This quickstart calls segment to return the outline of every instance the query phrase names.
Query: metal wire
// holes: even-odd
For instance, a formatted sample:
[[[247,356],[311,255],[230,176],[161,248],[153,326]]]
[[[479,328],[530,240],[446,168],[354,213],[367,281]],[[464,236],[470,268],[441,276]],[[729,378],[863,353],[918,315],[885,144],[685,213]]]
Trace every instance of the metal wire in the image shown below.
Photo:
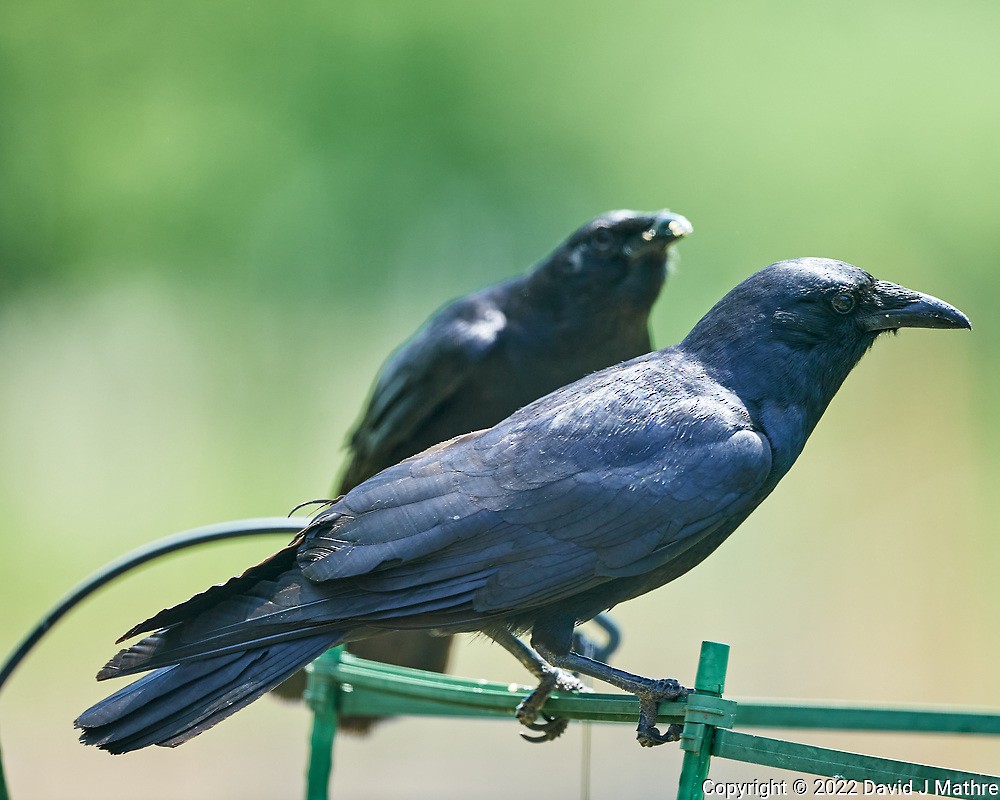
[[[0,670],[0,690],[26,656],[53,626],[74,607],[90,595],[116,578],[154,559],[190,547],[222,540],[259,535],[295,534],[309,522],[306,518],[270,517],[239,520],[205,526],[162,538],[130,552],[110,563],[84,580],[63,597],[33,628],[12,651]],[[0,800],[9,800],[9,795],[0,752]]]
[[[197,528],[160,539],[132,551],[110,563],[84,580],[63,597],[33,628],[21,641],[8,657],[0,670],[0,690],[19,664],[48,631],[69,611],[87,597],[116,578],[156,558],[187,548],[211,542],[248,536],[298,533],[309,521],[303,518],[269,517],[232,521]]]

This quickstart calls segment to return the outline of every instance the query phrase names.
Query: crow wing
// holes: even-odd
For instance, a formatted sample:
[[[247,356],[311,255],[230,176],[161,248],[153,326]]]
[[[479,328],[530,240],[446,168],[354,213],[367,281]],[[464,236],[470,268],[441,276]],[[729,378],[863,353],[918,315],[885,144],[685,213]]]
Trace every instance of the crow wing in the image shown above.
[[[348,602],[357,618],[399,626],[407,619],[430,627],[437,612],[458,614],[449,621],[473,620],[559,601],[615,578],[639,575],[663,566],[727,522],[741,520],[759,501],[771,470],[771,450],[766,437],[755,429],[743,404],[677,351],[663,351],[593,375],[529,405],[494,428],[456,438],[385,470],[351,491],[335,507],[316,518],[299,546],[297,559],[307,580],[334,587],[348,584],[364,593],[364,602]]]
[[[384,455],[406,445],[448,400],[463,390],[475,369],[498,345],[508,327],[508,319],[495,300],[496,290],[489,290],[457,301],[438,313],[389,359],[379,377],[364,415],[351,437],[350,446],[354,454],[343,479],[344,485],[353,486],[362,481],[384,464]]]
[[[697,362],[670,351],[662,351],[595,374],[530,404],[493,428],[455,438],[385,470],[361,484],[312,521],[291,545],[244,575],[151,618],[129,634],[160,630],[115,657],[100,677],[325,634],[333,641],[362,637],[383,629],[414,628],[476,629],[487,621],[557,603],[616,579],[645,575],[669,564],[722,526],[734,527],[763,498],[771,471],[771,448],[736,397],[706,376]]]

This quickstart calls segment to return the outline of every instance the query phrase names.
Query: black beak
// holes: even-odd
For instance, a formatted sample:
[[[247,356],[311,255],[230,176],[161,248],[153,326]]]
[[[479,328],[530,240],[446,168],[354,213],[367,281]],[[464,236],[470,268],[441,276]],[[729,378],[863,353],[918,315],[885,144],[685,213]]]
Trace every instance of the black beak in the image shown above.
[[[876,281],[874,302],[869,309],[862,311],[861,318],[867,330],[872,331],[894,330],[905,327],[955,329],[962,328],[971,330],[972,326],[968,317],[956,308],[935,297],[917,292],[895,284],[883,281]]]

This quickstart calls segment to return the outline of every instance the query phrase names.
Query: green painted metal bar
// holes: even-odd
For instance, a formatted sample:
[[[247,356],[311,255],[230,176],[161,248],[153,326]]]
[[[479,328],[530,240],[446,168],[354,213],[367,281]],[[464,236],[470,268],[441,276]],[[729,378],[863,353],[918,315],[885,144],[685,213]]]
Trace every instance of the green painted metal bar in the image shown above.
[[[1000,778],[828,749],[734,732],[733,725],[884,731],[921,731],[1000,734],[1000,713],[970,710],[863,708],[858,706],[748,702],[739,704],[723,698],[729,649],[725,644],[703,642],[694,693],[681,701],[662,703],[658,713],[664,725],[683,721],[681,748],[685,750],[678,799],[701,800],[712,756],[832,777],[837,776],[884,785],[913,780],[914,789],[931,793],[969,796],[968,787],[1000,785]],[[322,800],[327,796],[336,713],[511,718],[518,703],[533,687],[462,678],[370,662],[337,650],[325,654],[310,667],[310,690],[317,713],[307,799]],[[613,693],[555,694],[546,704],[547,712],[573,719],[634,724],[640,710],[635,696]]]
[[[1000,792],[1000,777],[905,762],[773,739],[727,730],[717,730],[712,746],[712,755],[742,762],[861,782],[852,792],[850,786],[844,787],[840,794],[864,794],[864,781],[886,786],[911,784],[913,792],[961,797],[978,796],[997,796]],[[811,794],[816,794],[814,784],[806,782]]]
[[[372,662],[344,653],[339,662],[328,653],[313,663],[311,673],[342,684],[337,706],[341,713],[476,717],[499,716],[512,719],[516,706],[534,687],[513,683],[502,683],[462,678]],[[591,693],[583,694],[555,693],[546,703],[546,712],[572,719],[584,719],[601,722],[635,722],[639,712],[638,700],[632,695]],[[660,716],[669,723],[683,721],[685,701],[661,703]]]
[[[430,673],[363,660],[346,653],[339,662],[323,655],[313,667],[337,682],[349,684],[349,688],[340,699],[344,713],[362,713],[433,716],[476,716],[484,712],[505,716],[532,687],[519,684],[506,684]],[[1000,734],[1000,713],[967,709],[862,707],[831,704],[793,704],[755,701],[738,701],[735,725],[726,727],[759,727],[985,734]],[[615,693],[598,693],[585,695],[555,695],[551,703],[559,703],[559,714],[572,718],[603,722],[635,722],[638,714],[638,702],[633,696]],[[679,721],[684,710],[676,703],[663,703],[660,712],[666,720]],[[450,688],[460,691],[454,696],[441,691]]]
[[[713,714],[715,704],[709,702],[706,707],[703,701],[718,700],[724,691],[730,646],[714,642],[702,642],[693,695],[687,698],[686,707],[706,713],[707,719],[686,718],[681,736],[680,746],[684,753],[678,791],[678,800],[701,800],[704,796],[703,786],[708,774],[712,753],[712,745],[718,725],[733,725],[733,715]]]
[[[310,754],[306,779],[306,800],[328,800],[330,789],[330,782],[333,764],[333,750],[338,723],[338,695],[340,690],[337,685],[320,674],[310,665],[307,669],[307,685],[303,696],[313,713],[313,723],[310,741]],[[341,646],[328,651],[324,656],[325,661],[336,664],[345,649]]]
[[[0,758],[0,800],[9,800],[9,796],[4,772],[2,756]]]
[[[1000,734],[1000,713],[968,709],[953,709],[866,707],[848,705],[769,702],[760,700],[748,701],[740,700],[735,727],[768,727],[781,728],[953,733]]]

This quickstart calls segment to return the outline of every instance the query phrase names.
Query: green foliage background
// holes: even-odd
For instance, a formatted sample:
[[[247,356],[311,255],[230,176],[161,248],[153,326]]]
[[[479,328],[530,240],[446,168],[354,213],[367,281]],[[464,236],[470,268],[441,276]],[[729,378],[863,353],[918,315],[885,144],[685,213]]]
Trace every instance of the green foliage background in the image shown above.
[[[985,2],[683,3],[239,3],[13,2],[0,7],[0,589],[3,651],[72,583],[130,547],[178,530],[224,519],[283,513],[300,500],[326,494],[343,456],[341,444],[385,355],[445,300],[523,270],[580,222],[611,207],[670,208],[687,214],[697,229],[654,317],[656,341],[672,343],[733,283],[774,260],[803,255],[835,256],[955,303],[974,319],[975,335],[913,331],[880,343],[846,384],[790,478],[719,553],[688,576],[617,611],[627,635],[619,663],[641,672],[691,678],[701,638],[732,643],[730,691],[737,695],[998,706],[998,515],[998,279],[1000,5]],[[39,649],[0,697],[4,752],[15,797],[296,797],[301,791],[307,721],[303,711],[265,700],[187,747],[115,759],[77,746],[69,721],[105,690],[91,678],[130,623],[240,569],[277,542],[212,547],[142,571],[80,610]],[[514,724],[407,720],[338,747],[337,789],[353,798],[576,795],[580,777],[580,729],[544,749],[522,744]],[[593,796],[672,790],[680,759],[676,750],[639,751],[625,727],[594,730]],[[793,734],[796,738],[969,769],[998,771],[997,742],[935,737]],[[518,666],[480,641],[460,649],[457,671],[524,681]],[[719,777],[775,776],[774,772],[719,764]]]

